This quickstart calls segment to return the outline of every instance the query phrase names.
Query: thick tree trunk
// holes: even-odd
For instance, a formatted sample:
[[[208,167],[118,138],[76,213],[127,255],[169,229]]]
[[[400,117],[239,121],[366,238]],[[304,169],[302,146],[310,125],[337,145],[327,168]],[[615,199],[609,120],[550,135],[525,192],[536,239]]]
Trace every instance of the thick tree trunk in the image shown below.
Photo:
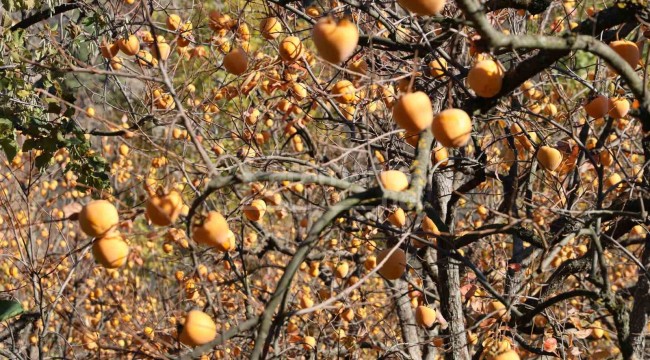
[[[644,269],[639,269],[638,274],[639,277],[634,295],[634,302],[630,316],[629,335],[629,343],[633,350],[633,358],[638,359],[645,359],[646,349],[645,334],[650,312],[650,281],[644,273]],[[641,258],[641,262],[646,269],[650,271],[650,234],[646,234],[644,251]],[[644,153],[646,160],[650,155],[650,136],[645,136],[642,142]],[[646,171],[643,176],[644,184],[646,186],[650,185],[650,174]],[[650,222],[646,221],[645,226],[649,226]]]
[[[436,262],[436,251],[432,248],[428,248],[422,261],[425,265],[427,270],[424,279],[424,289],[432,289],[436,288],[436,283],[438,280],[438,274]],[[434,336],[438,335],[438,328],[430,330],[425,330],[424,335],[425,335],[423,348],[422,351],[424,360],[435,360],[439,350],[433,345],[432,340]]]
[[[448,322],[448,327],[443,334],[448,336],[448,343],[451,350],[444,355],[447,360],[469,360],[470,358],[467,346],[467,340],[460,291],[460,272],[457,262],[448,257],[441,257],[439,265],[439,291],[441,298],[441,311],[443,315]]]
[[[445,355],[445,359],[450,360],[467,360],[471,359],[468,349],[462,302],[460,290],[460,267],[458,262],[441,253],[437,255],[439,259],[438,266],[438,291],[440,295],[440,309],[443,316],[448,321],[448,328],[443,333],[446,337],[447,346],[450,350]],[[448,201],[453,190],[453,173],[449,172],[442,173],[436,172],[433,176],[433,197],[431,200],[432,204],[442,219],[447,218],[446,210]],[[443,249],[448,249],[451,245],[440,241],[439,246]],[[450,216],[451,221],[447,224],[453,230],[453,216]]]
[[[637,359],[645,359],[645,334],[650,312],[650,281],[645,275],[643,269],[639,269],[639,278],[634,295],[634,302],[630,317],[630,337],[629,341],[633,349],[634,355]],[[646,242],[644,251],[641,260],[646,269],[650,269],[650,235],[646,235]]]
[[[420,347],[420,339],[418,333],[418,328],[416,323],[413,309],[412,309],[409,296],[407,296],[408,292],[408,283],[403,280],[399,279],[393,282],[392,292],[396,302],[397,312],[403,341],[406,347],[406,351],[409,355],[410,359],[421,360],[422,358],[422,353]]]

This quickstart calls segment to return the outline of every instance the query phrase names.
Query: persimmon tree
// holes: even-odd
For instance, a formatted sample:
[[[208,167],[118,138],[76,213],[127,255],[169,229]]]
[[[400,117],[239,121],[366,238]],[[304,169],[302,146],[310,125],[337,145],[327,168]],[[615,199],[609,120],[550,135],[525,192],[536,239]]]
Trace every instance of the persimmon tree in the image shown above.
[[[0,269],[0,355],[9,358],[243,358],[566,359],[645,359],[650,300],[648,216],[650,180],[646,167],[650,152],[650,96],[647,92],[646,2],[597,2],[532,0],[264,1],[187,2],[103,1],[50,2],[2,0],[0,50],[0,144],[4,155],[0,181]]]

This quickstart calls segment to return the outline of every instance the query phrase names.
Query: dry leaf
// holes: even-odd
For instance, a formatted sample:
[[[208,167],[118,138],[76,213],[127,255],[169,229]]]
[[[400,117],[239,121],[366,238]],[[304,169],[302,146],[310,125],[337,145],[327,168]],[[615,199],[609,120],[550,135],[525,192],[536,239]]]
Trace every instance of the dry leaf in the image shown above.
[[[69,218],[71,220],[76,220],[76,215],[82,210],[83,206],[77,202],[74,202],[63,206],[62,210],[65,218]],[[71,219],[72,215],[75,215],[75,219]]]

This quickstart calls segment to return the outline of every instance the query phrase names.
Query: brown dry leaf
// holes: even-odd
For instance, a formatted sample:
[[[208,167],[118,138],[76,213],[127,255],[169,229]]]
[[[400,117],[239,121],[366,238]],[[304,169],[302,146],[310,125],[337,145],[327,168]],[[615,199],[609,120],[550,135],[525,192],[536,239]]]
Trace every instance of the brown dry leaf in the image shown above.
[[[77,202],[74,202],[63,206],[62,210],[65,218],[69,218],[71,220],[76,220],[78,213],[82,210],[83,206]],[[75,219],[71,219],[74,214]]]
[[[577,347],[572,347],[570,350],[570,354],[572,354],[574,356],[580,356],[581,354],[581,352],[579,348]]]
[[[440,311],[437,311],[436,313],[436,317],[439,323],[440,323],[441,329],[445,330],[448,326],[448,323],[444,317],[442,316]]]
[[[588,337],[592,333],[592,329],[584,329],[580,330],[576,329],[569,329],[565,331],[565,333],[570,334],[574,336],[578,339],[584,339]]]
[[[481,313],[485,312],[485,307],[483,303],[483,302],[476,298],[472,298],[470,302],[470,307],[476,312]]]
[[[590,359],[594,360],[607,359],[611,358],[613,354],[608,350],[604,349],[600,349],[602,350],[597,350],[592,353],[591,352]]]
[[[462,286],[460,289],[461,294],[465,299],[466,301],[470,299],[475,293],[477,289],[476,285],[470,284],[469,284]]]

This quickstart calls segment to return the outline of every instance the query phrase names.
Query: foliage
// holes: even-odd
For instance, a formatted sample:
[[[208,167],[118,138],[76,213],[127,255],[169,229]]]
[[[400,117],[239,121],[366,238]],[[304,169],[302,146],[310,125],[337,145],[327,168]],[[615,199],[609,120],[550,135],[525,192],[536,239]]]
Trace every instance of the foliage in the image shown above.
[[[391,358],[430,359],[643,358],[650,310],[648,229],[650,136],[650,96],[646,90],[647,29],[643,2],[610,3],[497,0],[296,1],[260,0],[211,3],[120,0],[53,2],[4,0],[0,44],[0,146],[3,150],[0,182],[0,295],[21,301],[0,300],[0,356],[22,358],[50,356],[66,358]]]

